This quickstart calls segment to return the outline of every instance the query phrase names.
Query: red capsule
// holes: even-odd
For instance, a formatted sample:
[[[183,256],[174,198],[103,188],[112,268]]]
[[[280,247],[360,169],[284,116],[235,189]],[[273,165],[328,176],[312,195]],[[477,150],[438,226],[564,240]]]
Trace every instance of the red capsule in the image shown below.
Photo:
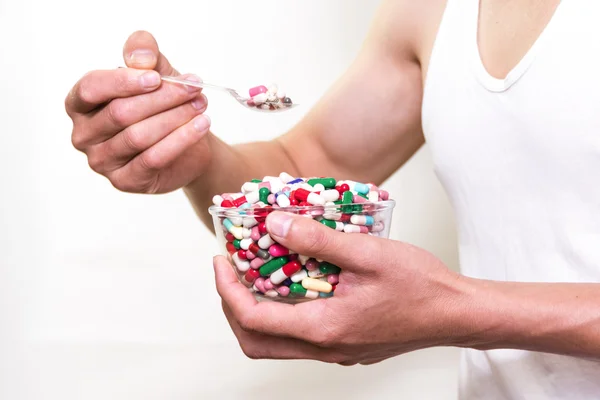
[[[258,225],[259,232],[262,236],[263,235],[267,233],[266,224],[265,222],[260,222]]]
[[[249,284],[250,284],[254,283],[257,278],[260,277],[260,272],[256,269],[249,269],[244,276],[244,280]]]
[[[301,270],[302,266],[299,261],[294,260],[296,261],[291,261],[286,264],[282,267],[282,272],[288,277]]]
[[[350,222],[351,216],[350,214],[342,214],[339,220],[341,222]]]
[[[300,188],[299,188],[295,190],[294,195],[295,199],[296,199],[301,202],[306,202],[308,197],[311,192],[308,191],[308,190]]]
[[[344,183],[344,184],[335,187],[335,188],[340,194],[340,198],[342,197],[343,193],[350,190],[350,189],[349,185]]]
[[[336,290],[337,286],[337,284],[333,285],[332,286],[332,292]]]
[[[237,252],[237,250],[233,244],[233,243],[228,242],[227,244],[226,242],[226,247],[229,254],[231,255]]]
[[[225,200],[221,203],[221,207],[226,208],[232,208],[234,206],[231,200]]]
[[[225,239],[229,242],[233,242],[235,239],[234,235],[228,232],[225,236]]]
[[[241,249],[237,251],[238,257],[243,260],[245,260],[247,259],[246,255],[246,251],[242,249]]]
[[[233,199],[233,204],[235,207],[239,207],[244,204],[247,203],[247,200],[245,196],[242,196],[238,198],[234,200]]]

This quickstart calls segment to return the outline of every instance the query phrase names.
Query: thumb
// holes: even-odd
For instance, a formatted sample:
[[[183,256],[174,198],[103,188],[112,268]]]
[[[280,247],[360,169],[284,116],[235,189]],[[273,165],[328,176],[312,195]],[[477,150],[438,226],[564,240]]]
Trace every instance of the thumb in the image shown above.
[[[271,212],[266,219],[267,230],[274,241],[300,254],[330,262],[346,270],[364,269],[365,264],[377,257],[381,252],[381,242],[370,236],[364,234],[339,232],[324,225],[310,218],[293,214],[281,212]]]
[[[123,56],[127,67],[139,69],[154,69],[162,75],[180,75],[171,65],[165,56],[159,51],[158,44],[154,37],[149,32],[143,31],[137,31],[132,34],[125,43],[123,50]]]

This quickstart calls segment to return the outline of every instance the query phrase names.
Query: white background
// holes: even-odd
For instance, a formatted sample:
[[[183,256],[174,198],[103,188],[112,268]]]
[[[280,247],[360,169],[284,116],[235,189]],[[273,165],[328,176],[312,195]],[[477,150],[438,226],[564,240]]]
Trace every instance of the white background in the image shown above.
[[[379,399],[456,399],[457,349],[433,349],[409,354],[375,366],[347,368],[310,362],[250,361],[243,356],[220,311],[219,299],[214,289],[211,259],[215,250],[214,239],[196,217],[181,191],[159,197],[120,193],[88,168],[85,158],[70,146],[71,123],[64,111],[63,100],[71,86],[88,70],[120,67],[122,45],[130,33],[142,28],[155,34],[163,51],[180,71],[197,73],[206,81],[241,88],[274,81],[286,86],[293,99],[304,107],[275,117],[248,112],[220,93],[208,93],[214,132],[229,142],[272,138],[293,125],[349,65],[361,44],[378,2],[374,0],[196,1],[183,2],[129,1],[0,1],[0,157],[1,199],[0,226],[0,399],[299,399],[310,398]],[[457,267],[454,226],[446,197],[433,174],[429,152],[426,147],[385,185],[397,200],[392,238],[408,241],[432,251],[453,268]]]

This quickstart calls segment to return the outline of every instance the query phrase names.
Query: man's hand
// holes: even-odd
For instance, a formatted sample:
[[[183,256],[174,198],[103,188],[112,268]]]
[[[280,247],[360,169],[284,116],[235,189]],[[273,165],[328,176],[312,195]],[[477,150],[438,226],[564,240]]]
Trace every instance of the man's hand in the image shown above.
[[[159,75],[179,75],[159,51],[155,39],[148,32],[135,32],[126,42],[123,53],[127,67],[108,71],[94,71],[87,74],[72,88],[65,101],[66,111],[73,121],[72,144],[87,155],[89,164],[94,171],[107,177],[117,189],[129,192],[152,193],[163,193],[175,190],[189,183],[199,175],[210,161],[206,137],[210,126],[210,119],[202,114],[207,108],[207,99],[198,88],[162,83]]]
[[[223,301],[224,312],[245,354],[251,358],[292,359],[311,359],[346,365],[375,363],[399,354],[427,347],[450,343],[456,332],[450,322],[457,295],[456,286],[460,286],[460,276],[450,271],[437,259],[425,251],[403,243],[360,234],[341,233],[305,217],[273,211],[267,219],[267,229],[274,240],[301,254],[328,261],[342,268],[339,283],[332,298],[316,300],[295,305],[267,302],[258,303],[248,289],[239,282],[226,258],[219,256],[214,259],[217,289]]]

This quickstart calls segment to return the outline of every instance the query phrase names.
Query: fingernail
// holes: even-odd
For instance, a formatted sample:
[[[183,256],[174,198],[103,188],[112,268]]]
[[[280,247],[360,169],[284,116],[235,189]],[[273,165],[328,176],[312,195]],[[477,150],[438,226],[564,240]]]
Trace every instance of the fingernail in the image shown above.
[[[292,222],[292,217],[284,213],[276,212],[269,215],[267,219],[267,230],[271,233],[277,236],[282,237],[286,237]]]
[[[203,82],[201,78],[195,75],[190,75],[186,77],[184,79],[195,82],[199,82],[199,83]],[[193,86],[189,86],[185,85],[186,89],[190,92],[195,92],[200,90],[201,88]]]
[[[143,87],[148,89],[156,87],[160,84],[161,78],[160,80],[160,76],[157,72],[151,71],[153,72],[147,72],[140,76],[140,80],[141,84]]]
[[[129,56],[130,66],[152,68],[156,62],[156,56],[154,52],[150,50],[139,49],[132,52]]]
[[[201,132],[207,130],[210,126],[211,122],[210,118],[206,115],[201,115],[194,120],[194,127],[196,130]]]
[[[191,104],[195,109],[199,111],[204,109],[206,105],[206,100],[203,95],[202,97],[199,98],[192,101]]]

